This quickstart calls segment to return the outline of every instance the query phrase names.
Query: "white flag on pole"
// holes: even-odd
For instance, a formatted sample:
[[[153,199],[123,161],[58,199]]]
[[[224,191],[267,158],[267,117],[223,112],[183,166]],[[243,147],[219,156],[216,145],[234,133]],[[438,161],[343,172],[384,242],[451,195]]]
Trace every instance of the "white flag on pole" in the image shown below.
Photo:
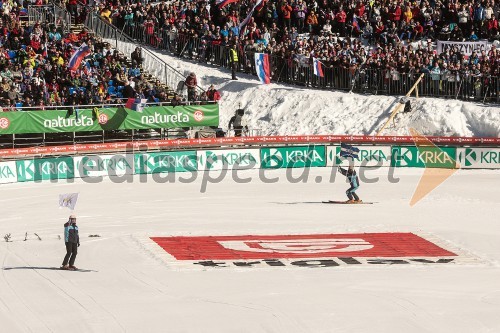
[[[67,207],[71,209],[72,210],[74,210],[75,207],[77,202],[78,197],[78,193],[67,193],[65,194],[60,194],[59,197],[59,206],[62,207]]]

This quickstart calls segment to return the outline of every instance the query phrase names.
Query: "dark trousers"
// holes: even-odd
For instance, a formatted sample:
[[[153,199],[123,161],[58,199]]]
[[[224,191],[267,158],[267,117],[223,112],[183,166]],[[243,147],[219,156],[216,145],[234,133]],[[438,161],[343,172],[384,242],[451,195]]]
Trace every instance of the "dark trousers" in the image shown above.
[[[233,136],[237,137],[241,137],[242,136],[242,132],[243,126],[234,126],[234,131],[235,135]]]
[[[77,255],[77,250],[78,246],[77,243],[73,243],[67,242],[65,243],[66,247],[66,250],[67,252],[64,258],[62,266],[63,265],[64,266],[68,264],[68,259],[69,261],[69,265],[72,266],[73,266]]]
[[[353,184],[351,184],[351,186],[346,192],[347,195],[350,201],[351,200],[354,198],[354,200],[359,200],[359,198],[355,192],[358,188],[358,186],[353,186]]]
[[[234,80],[236,79],[236,75],[238,63],[234,62],[232,62],[231,67],[232,79]]]

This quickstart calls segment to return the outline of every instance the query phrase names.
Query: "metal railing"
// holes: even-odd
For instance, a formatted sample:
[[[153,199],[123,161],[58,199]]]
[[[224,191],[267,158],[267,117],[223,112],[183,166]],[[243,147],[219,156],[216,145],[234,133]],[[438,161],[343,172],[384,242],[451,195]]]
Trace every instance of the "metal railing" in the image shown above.
[[[123,103],[108,103],[81,105],[49,105],[45,106],[19,107],[15,106],[7,107],[0,107],[0,112],[17,112],[37,111],[52,110],[59,110],[67,112],[69,109],[84,110],[96,108],[115,108],[124,107],[127,100],[127,98],[118,99]],[[179,106],[200,105],[215,104],[218,102],[210,101],[183,101],[177,102],[169,101],[167,102],[152,102],[144,103],[145,106]]]
[[[118,50],[127,56],[130,56],[133,51],[139,46],[137,41],[129,37],[122,31],[120,31],[115,27],[106,22],[96,14],[92,12],[87,15],[85,22],[86,27]],[[142,68],[154,77],[158,79],[169,87],[174,90],[178,90],[179,83],[185,81],[186,76],[167,64],[152,52],[146,48],[142,48]],[[205,91],[205,90],[198,86],[196,87],[197,93],[200,94]]]
[[[28,5],[28,23],[30,26],[36,23],[46,23],[51,24],[57,27],[62,29],[62,31],[66,33],[70,31],[71,17],[68,12],[60,7],[53,4],[47,5]]]
[[[284,58],[274,55],[270,55],[270,63],[273,81],[305,87],[312,87],[321,89],[350,91],[365,94],[398,95],[405,95],[421,73],[417,71],[410,71],[402,74],[394,69],[373,69],[362,66],[347,68],[339,66],[323,66],[324,77],[319,77],[314,74],[312,63],[307,59],[306,63],[293,59]],[[160,28],[155,28],[147,34],[143,25],[132,26],[125,24],[123,31],[129,33],[133,39],[142,44],[165,50],[178,57],[191,59],[230,69],[229,54],[229,47],[225,45],[218,45],[205,40],[171,32]],[[473,75],[466,72],[454,72],[442,74],[426,74],[418,86],[418,96],[456,99],[489,103],[500,103],[500,78],[496,76]],[[256,75],[254,60],[254,51],[244,51],[240,49],[238,53],[239,63],[237,70],[244,73]]]

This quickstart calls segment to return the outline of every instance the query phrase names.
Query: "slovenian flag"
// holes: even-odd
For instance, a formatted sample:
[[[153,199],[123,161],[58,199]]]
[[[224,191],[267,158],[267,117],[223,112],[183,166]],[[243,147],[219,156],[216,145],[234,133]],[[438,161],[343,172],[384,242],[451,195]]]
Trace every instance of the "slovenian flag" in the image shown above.
[[[340,154],[341,157],[349,158],[350,157],[356,159],[358,158],[359,150],[359,148],[354,147],[350,145],[344,144],[346,143],[341,143],[341,147]]]
[[[90,49],[84,42],[73,54],[70,59],[68,63],[68,68],[73,71],[76,71],[79,67],[82,61],[85,57],[91,53]]]
[[[216,3],[216,5],[220,8],[222,8],[232,3],[238,2],[240,0],[217,0]]]
[[[127,102],[125,105],[126,108],[139,112],[142,112],[147,103],[147,99],[132,98],[128,98]]]
[[[269,61],[269,56],[268,54],[260,53],[255,53],[255,65],[257,74],[262,84],[269,84],[270,82],[271,73]]]
[[[319,77],[324,77],[323,68],[322,69],[322,64],[317,58],[313,58],[313,62],[314,74],[315,75]]]
[[[353,28],[357,29],[359,32],[360,28],[357,16],[355,15],[354,14],[352,24]]]

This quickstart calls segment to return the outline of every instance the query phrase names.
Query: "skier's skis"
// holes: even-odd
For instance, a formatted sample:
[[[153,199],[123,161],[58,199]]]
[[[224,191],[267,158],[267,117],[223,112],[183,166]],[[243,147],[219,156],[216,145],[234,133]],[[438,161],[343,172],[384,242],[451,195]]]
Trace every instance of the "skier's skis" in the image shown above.
[[[369,204],[373,204],[376,202],[356,202],[338,201],[329,200],[327,201],[322,201],[322,203],[329,204],[345,204],[352,205]]]

